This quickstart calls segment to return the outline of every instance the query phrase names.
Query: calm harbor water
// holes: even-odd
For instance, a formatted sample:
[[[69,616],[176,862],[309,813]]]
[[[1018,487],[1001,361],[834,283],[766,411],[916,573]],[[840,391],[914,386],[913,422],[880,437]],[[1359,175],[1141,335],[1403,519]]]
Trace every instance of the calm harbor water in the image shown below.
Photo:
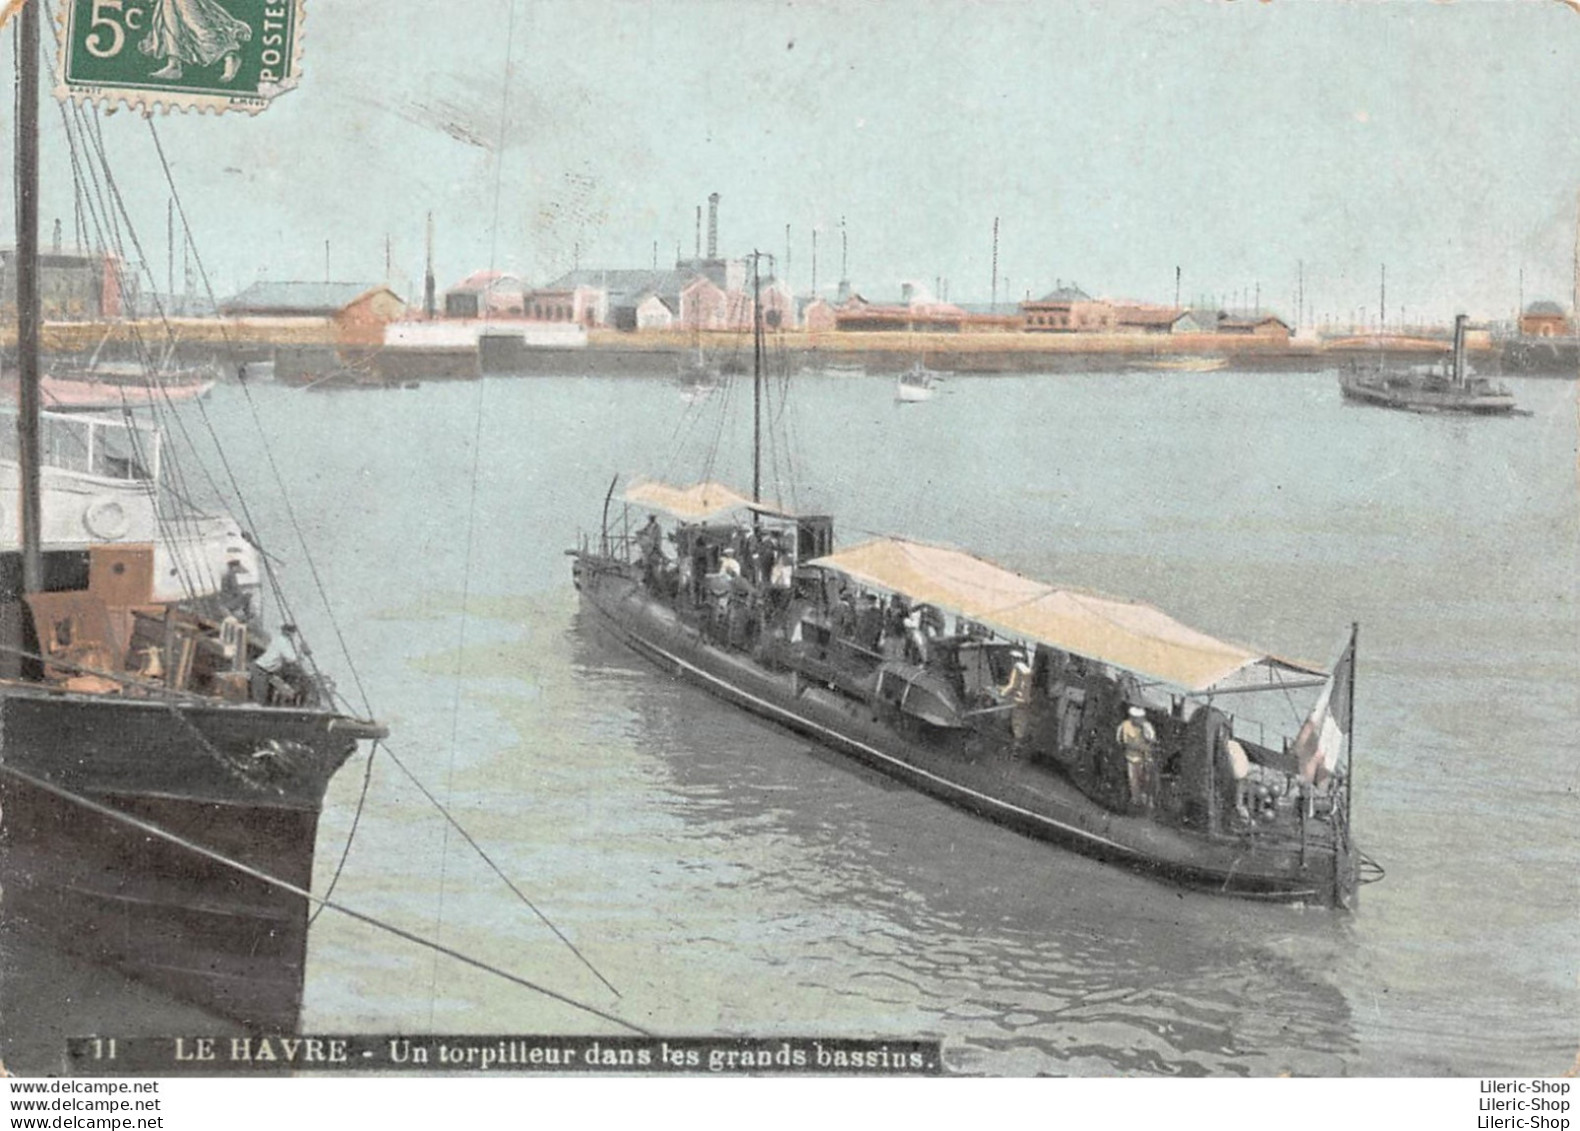
[[[393,727],[392,749],[622,994],[612,996],[444,823],[390,759],[380,756],[335,898],[665,1034],[939,1036],[955,1071],[1018,1074],[1556,1074],[1580,1048],[1580,870],[1576,866],[1580,645],[1575,383],[1514,381],[1525,418],[1477,420],[1425,417],[1342,405],[1332,375],[1214,372],[957,378],[930,404],[896,406],[890,380],[809,376],[794,381],[764,477],[795,470],[799,508],[833,511],[842,543],[885,531],[962,545],[1027,573],[1150,601],[1203,630],[1293,656],[1328,661],[1359,621],[1356,819],[1361,845],[1388,870],[1354,914],[1250,904],[1180,891],[1038,844],[917,795],[661,675],[580,622],[564,550],[592,529],[614,471],[698,479],[717,440],[713,477],[749,484],[750,381],[692,405],[669,382],[635,379],[502,379],[374,392],[305,393],[266,385],[217,389],[206,408],[250,485],[265,486],[261,423],[371,704]],[[606,1023],[328,912],[313,927],[304,1028],[315,1031],[549,1033],[612,1031]],[[298,619],[353,699],[356,688],[283,505],[260,489],[248,501],[293,584]],[[320,833],[318,887],[329,883],[358,804],[364,758],[334,782]]]

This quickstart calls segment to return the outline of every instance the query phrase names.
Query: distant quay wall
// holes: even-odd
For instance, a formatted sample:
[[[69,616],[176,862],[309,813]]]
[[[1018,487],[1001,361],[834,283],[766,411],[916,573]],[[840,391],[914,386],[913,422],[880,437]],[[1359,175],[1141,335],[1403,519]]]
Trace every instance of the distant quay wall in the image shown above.
[[[932,369],[965,375],[1125,368],[1140,364],[1187,358],[1224,358],[1237,368],[1291,369],[1338,363],[1360,354],[1352,349],[1332,350],[1313,340],[1292,341],[1231,334],[1040,334],[1007,332],[943,333],[801,331],[770,333],[766,341],[772,357],[786,356],[804,369],[855,367],[872,374],[897,374],[919,362]],[[699,348],[711,363],[735,362],[749,370],[753,351],[749,333],[658,331],[639,332],[593,331],[584,350],[526,349],[498,339],[484,339],[481,362],[484,373],[532,375],[544,374],[673,375]],[[1448,349],[1445,343],[1412,343],[1402,354],[1407,357],[1438,356]],[[1376,358],[1375,347],[1365,355]]]
[[[767,335],[771,354],[787,356],[802,369],[855,367],[873,374],[898,373],[918,362],[941,371],[982,374],[1119,368],[1187,358],[1226,358],[1234,368],[1289,369],[1341,364],[1352,358],[1414,360],[1440,356],[1448,348],[1446,338],[1290,339],[1243,334],[1050,333],[999,331],[951,333],[920,332],[782,331]],[[483,338],[478,357],[480,372],[504,375],[675,375],[684,361],[700,348],[712,363],[734,362],[750,370],[751,335],[743,332],[660,330],[629,332],[594,329],[585,348],[529,348],[510,338],[507,324]],[[169,323],[181,356],[247,362],[270,359],[275,350],[348,351],[365,360],[370,352],[378,356],[377,367],[403,377],[422,377],[420,357],[344,341],[331,318],[172,319]],[[45,323],[42,340],[46,353],[82,357],[98,351],[105,358],[136,357],[140,352],[162,353],[168,340],[165,322],[151,319],[138,321]],[[1497,348],[1484,333],[1471,340],[1471,352],[1484,358]],[[14,355],[14,325],[0,324],[0,347]]]
[[[72,354],[91,353],[103,343],[119,352],[136,348],[137,342],[162,351],[172,332],[178,345],[198,345],[222,348],[231,346],[254,351],[280,345],[336,345],[336,326],[330,319],[302,317],[229,319],[201,318],[144,319],[140,320],[45,322],[41,330],[41,346],[46,353]],[[13,352],[17,341],[15,320],[0,321],[0,347]]]

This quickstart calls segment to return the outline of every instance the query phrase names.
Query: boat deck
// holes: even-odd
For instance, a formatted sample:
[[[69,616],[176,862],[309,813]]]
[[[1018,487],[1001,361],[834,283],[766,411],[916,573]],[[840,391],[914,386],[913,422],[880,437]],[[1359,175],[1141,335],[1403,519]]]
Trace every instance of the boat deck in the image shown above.
[[[1113,775],[1095,769],[1089,777],[1020,750],[1007,741],[1008,723],[986,714],[980,724],[958,729],[932,726],[902,712],[872,693],[875,681],[823,656],[810,663],[788,663],[765,647],[743,652],[711,638],[704,623],[653,597],[624,563],[579,557],[578,582],[584,600],[607,630],[660,666],[749,711],[814,738],[920,790],[1022,832],[1185,885],[1278,901],[1345,902],[1352,892],[1340,878],[1352,872],[1351,849],[1335,821],[1305,819],[1298,806],[1282,806],[1267,822],[1230,823],[1216,832],[1174,824],[1162,808],[1133,808],[1118,800]],[[1158,798],[1169,797],[1166,780]]]

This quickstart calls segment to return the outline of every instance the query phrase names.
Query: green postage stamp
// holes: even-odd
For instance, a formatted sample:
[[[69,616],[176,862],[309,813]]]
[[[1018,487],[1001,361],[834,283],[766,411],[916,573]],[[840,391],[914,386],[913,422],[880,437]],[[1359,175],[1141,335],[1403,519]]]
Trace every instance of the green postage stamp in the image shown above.
[[[222,111],[234,108],[256,114],[279,94],[296,86],[300,73],[300,42],[304,0],[63,0],[59,93],[67,97],[124,102],[142,110],[157,107]]]

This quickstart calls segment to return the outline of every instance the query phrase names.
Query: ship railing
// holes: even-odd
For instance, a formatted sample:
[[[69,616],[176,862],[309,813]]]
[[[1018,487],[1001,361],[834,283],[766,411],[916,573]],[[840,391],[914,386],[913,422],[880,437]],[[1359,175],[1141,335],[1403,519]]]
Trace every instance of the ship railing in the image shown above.
[[[1330,804],[1329,819],[1334,835],[1334,850],[1336,855],[1348,851],[1350,843],[1350,825],[1345,792],[1338,788],[1336,784],[1330,791]]]
[[[158,431],[132,423],[98,416],[43,413],[40,417],[40,460],[43,466],[68,472],[134,482],[157,482],[161,441]],[[14,413],[0,412],[0,459],[14,462],[19,459],[17,432],[13,425]]]

